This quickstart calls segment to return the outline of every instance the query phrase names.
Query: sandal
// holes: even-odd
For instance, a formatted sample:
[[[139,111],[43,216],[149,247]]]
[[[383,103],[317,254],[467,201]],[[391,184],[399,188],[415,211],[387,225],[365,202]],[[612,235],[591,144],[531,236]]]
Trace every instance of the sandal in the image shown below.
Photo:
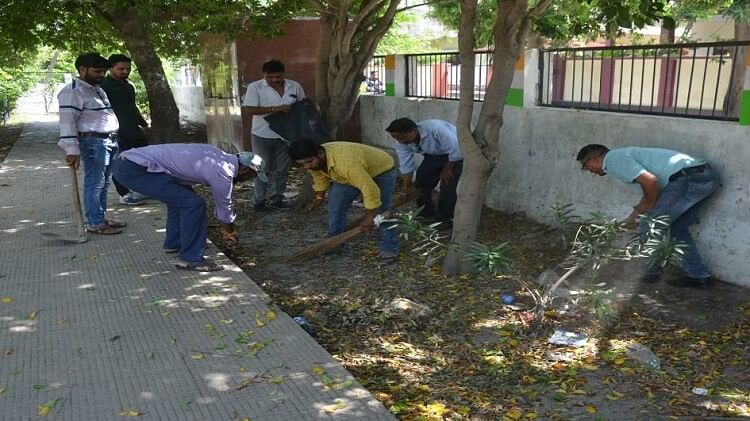
[[[123,228],[127,226],[127,222],[122,221],[106,220],[105,221],[106,226],[113,228]]]
[[[180,249],[178,248],[164,248],[163,251],[167,254],[174,254],[179,253]]]
[[[105,224],[101,224],[93,227],[87,227],[86,230],[87,232],[95,234],[110,235],[119,234],[123,231],[120,228],[109,226]]]
[[[175,266],[179,269],[184,270],[190,270],[200,272],[208,272],[219,271],[224,269],[224,267],[212,261],[205,259],[200,262],[191,263],[191,262],[178,261]]]

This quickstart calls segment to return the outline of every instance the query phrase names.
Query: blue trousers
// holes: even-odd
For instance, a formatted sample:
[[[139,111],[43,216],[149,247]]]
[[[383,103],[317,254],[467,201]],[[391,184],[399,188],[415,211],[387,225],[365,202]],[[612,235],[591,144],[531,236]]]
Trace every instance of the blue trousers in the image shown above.
[[[80,158],[83,165],[84,181],[83,193],[86,222],[89,227],[94,227],[105,223],[105,219],[107,208],[107,196],[108,188],[112,178],[112,164],[118,153],[118,143],[110,138],[81,137],[79,141],[80,151]]]
[[[668,216],[670,220],[670,232],[672,237],[684,243],[686,247],[682,262],[682,268],[690,278],[708,278],[710,273],[697,250],[695,243],[689,231],[689,226],[696,222],[698,213],[704,202],[717,189],[719,182],[717,174],[710,168],[702,173],[684,175],[668,183],[661,192],[653,209],[648,212],[652,217]],[[646,269],[647,274],[657,274],[659,269],[651,265]],[[641,224],[641,233],[645,234],[647,224]]]
[[[179,183],[175,177],[164,173],[149,173],[146,168],[123,158],[115,159],[113,171],[118,181],[131,190],[136,191],[166,204],[167,208],[166,237],[163,244],[163,249],[179,249],[179,259],[185,262],[195,263],[203,261],[207,234],[207,217],[205,200],[193,191],[191,187]]]
[[[328,236],[334,236],[342,233],[346,230],[347,224],[347,215],[351,207],[352,203],[359,193],[359,190],[352,186],[333,182],[329,191],[328,206]],[[396,183],[396,170],[391,170],[377,176],[373,179],[380,189],[381,206],[377,210],[377,214],[391,210],[392,198]],[[398,253],[398,229],[388,229],[393,224],[385,223],[380,225],[379,229],[380,239],[380,250],[384,252]]]

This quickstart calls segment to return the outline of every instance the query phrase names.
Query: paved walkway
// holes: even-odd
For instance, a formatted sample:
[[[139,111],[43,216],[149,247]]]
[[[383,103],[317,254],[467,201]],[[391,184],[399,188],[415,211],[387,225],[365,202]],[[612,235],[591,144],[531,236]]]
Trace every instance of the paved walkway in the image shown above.
[[[393,419],[389,413],[287,315],[275,307],[263,291],[211,245],[206,252],[229,268],[209,275],[176,270],[174,258],[161,253],[166,210],[159,202],[131,208],[116,204],[114,191],[110,196],[111,217],[130,223],[123,236],[88,236],[88,243],[68,244],[65,237],[76,238],[68,168],[61,165],[62,151],[56,145],[57,119],[27,123],[21,137],[0,169],[0,397],[0,420],[34,420],[48,409],[50,418],[65,420],[108,420],[136,414],[143,420],[232,420]]]

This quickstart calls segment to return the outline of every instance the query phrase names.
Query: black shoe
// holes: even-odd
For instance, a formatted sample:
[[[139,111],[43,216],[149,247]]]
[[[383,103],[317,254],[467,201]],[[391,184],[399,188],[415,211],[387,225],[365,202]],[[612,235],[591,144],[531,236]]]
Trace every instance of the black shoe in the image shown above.
[[[260,203],[262,204],[255,204],[254,206],[254,210],[256,213],[267,212],[271,210],[270,208],[265,205],[265,203]]]
[[[672,280],[668,282],[669,285],[682,288],[687,287],[695,288],[700,289],[707,289],[711,287],[712,280],[710,277],[706,278],[692,278],[688,276],[684,276],[679,278]]]
[[[286,210],[290,209],[295,205],[282,201],[278,201],[270,203],[270,207],[281,210]]]
[[[649,284],[658,283],[661,278],[661,274],[645,274],[640,277],[640,281],[643,283]]]

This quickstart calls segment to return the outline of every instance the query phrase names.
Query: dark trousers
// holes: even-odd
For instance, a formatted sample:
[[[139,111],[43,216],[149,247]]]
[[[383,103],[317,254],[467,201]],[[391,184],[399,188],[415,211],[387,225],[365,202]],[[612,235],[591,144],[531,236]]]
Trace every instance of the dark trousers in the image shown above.
[[[166,237],[163,244],[163,249],[179,249],[179,257],[181,261],[193,263],[201,262],[204,256],[207,233],[207,216],[205,200],[190,187],[179,183],[176,178],[165,173],[149,173],[146,168],[123,158],[117,158],[113,165],[113,174],[128,188],[167,204]]]
[[[148,146],[148,142],[145,138],[131,139],[121,138],[117,141],[121,152],[126,151],[126,150],[139,147]],[[126,196],[130,191],[127,187],[123,185],[113,176],[113,183],[117,192],[121,196]]]
[[[453,177],[451,181],[447,183],[440,182],[440,173],[445,165],[449,162],[448,155],[425,155],[423,161],[417,170],[414,184],[416,188],[421,189],[421,195],[417,200],[417,205],[423,207],[421,215],[428,217],[434,216],[437,221],[447,221],[453,218],[455,205],[457,200],[457,195],[456,190],[462,171],[463,161],[459,161],[454,164],[453,171]],[[438,184],[440,183],[440,192],[437,207],[434,206],[431,195],[433,190]]]

